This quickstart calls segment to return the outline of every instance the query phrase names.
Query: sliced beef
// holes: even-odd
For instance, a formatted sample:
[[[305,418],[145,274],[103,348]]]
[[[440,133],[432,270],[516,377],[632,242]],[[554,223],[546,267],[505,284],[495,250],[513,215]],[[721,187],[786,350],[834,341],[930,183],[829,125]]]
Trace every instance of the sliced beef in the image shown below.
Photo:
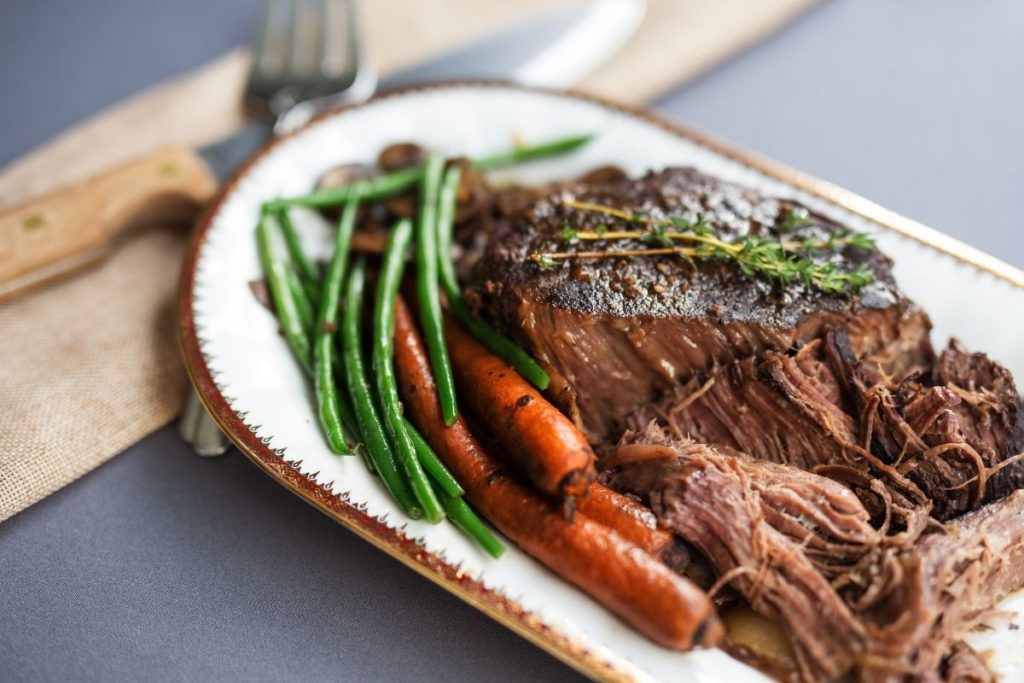
[[[698,548],[710,561],[722,582],[735,587],[755,609],[787,625],[803,676],[808,680],[830,679],[852,671],[862,680],[935,680],[940,674],[979,675],[979,662],[957,643],[1008,593],[1024,584],[1024,491],[1020,491],[928,532],[890,534],[870,523],[871,515],[851,490],[833,480],[797,468],[719,452],[703,444],[671,438],[651,426],[640,434],[629,434],[606,462],[605,479],[617,488],[642,497],[664,524]]]
[[[499,218],[470,279],[467,296],[481,314],[516,339],[547,366],[554,376],[553,395],[595,441],[620,434],[623,418],[640,405],[699,373],[734,360],[797,348],[820,336],[828,326],[847,329],[859,355],[878,354],[881,362],[898,367],[929,362],[928,318],[900,295],[891,277],[891,261],[879,252],[847,249],[830,257],[845,268],[869,267],[878,279],[858,294],[827,294],[795,283],[782,289],[762,279],[745,275],[731,263],[711,259],[695,264],[673,256],[626,259],[571,260],[545,271],[528,259],[531,253],[563,250],[563,228],[594,229],[610,221],[607,216],[566,206],[568,200],[598,203],[654,217],[681,216],[692,222],[702,219],[726,240],[749,235],[777,238],[787,229],[787,239],[824,239],[844,228],[814,214],[795,229],[784,228],[793,205],[719,180],[689,168],[672,168],[637,179],[561,186],[547,195],[513,202]],[[616,248],[638,248],[650,245],[620,240]],[[598,250],[612,245],[598,240],[587,244]]]

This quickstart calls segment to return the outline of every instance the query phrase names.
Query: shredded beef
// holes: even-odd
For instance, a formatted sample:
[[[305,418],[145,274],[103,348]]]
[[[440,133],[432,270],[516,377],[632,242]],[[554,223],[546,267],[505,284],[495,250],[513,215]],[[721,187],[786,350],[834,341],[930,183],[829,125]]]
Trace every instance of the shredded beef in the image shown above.
[[[852,672],[867,680],[926,678],[945,671],[961,671],[968,665],[964,654],[953,646],[1009,592],[1024,583],[1024,490],[942,525],[891,534],[871,523],[871,514],[852,490],[830,478],[787,465],[719,452],[706,444],[672,438],[652,424],[640,433],[629,433],[604,462],[607,480],[615,487],[643,498],[663,523],[699,549],[708,558],[720,579],[737,589],[755,609],[787,625],[803,677],[816,681]]]

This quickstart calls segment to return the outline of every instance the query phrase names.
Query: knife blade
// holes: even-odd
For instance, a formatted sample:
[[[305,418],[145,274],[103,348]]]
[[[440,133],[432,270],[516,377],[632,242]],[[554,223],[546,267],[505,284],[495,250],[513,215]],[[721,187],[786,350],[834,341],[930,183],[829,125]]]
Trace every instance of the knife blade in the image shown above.
[[[454,78],[511,80],[525,84],[549,87],[568,87],[595,68],[618,50],[642,19],[646,4],[644,0],[591,0],[538,16],[386,77],[379,82],[378,89],[388,89],[417,82]],[[272,136],[271,126],[263,122],[252,122],[229,138],[197,150],[219,181],[224,181],[247,158]]]

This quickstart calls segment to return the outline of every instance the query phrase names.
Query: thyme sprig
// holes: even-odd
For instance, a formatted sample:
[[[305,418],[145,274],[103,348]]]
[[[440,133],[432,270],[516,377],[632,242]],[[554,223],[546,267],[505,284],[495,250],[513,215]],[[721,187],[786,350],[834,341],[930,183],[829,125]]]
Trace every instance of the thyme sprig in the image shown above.
[[[667,230],[665,225],[656,225],[645,231],[622,231],[600,230],[591,231],[574,229],[565,224],[561,233],[563,243],[569,244],[581,241],[638,240],[662,246],[671,246],[674,241],[708,241],[712,239],[706,234]],[[827,239],[821,240],[810,238],[802,240],[778,240],[786,252],[835,251],[840,250],[848,246],[865,250],[875,248],[874,240],[870,235],[848,231],[839,231],[830,235]]]
[[[774,240],[756,236],[746,236],[731,242],[720,239],[703,219],[693,223],[684,217],[676,216],[661,218],[647,216],[600,204],[570,200],[565,201],[566,206],[582,211],[601,214],[631,224],[645,224],[646,230],[627,229],[614,230],[605,224],[591,230],[574,229],[566,223],[561,234],[563,243],[598,240],[602,241],[635,240],[647,242],[652,248],[533,253],[529,258],[543,269],[552,269],[560,261],[572,259],[626,258],[677,254],[691,262],[695,259],[722,259],[732,261],[748,276],[759,276],[781,284],[789,284],[797,281],[825,292],[840,293],[850,289],[857,290],[874,281],[874,273],[864,265],[853,271],[842,271],[834,263],[816,261],[807,254],[840,250],[847,247],[867,250],[874,248],[874,241],[866,234],[849,231],[837,231],[824,240],[811,238]],[[807,214],[791,210],[787,215],[786,232],[809,221]]]

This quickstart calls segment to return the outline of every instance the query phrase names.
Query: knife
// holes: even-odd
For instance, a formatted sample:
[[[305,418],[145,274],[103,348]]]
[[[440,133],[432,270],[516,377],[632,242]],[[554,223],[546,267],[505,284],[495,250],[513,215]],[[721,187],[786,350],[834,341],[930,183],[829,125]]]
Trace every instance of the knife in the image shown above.
[[[137,226],[159,222],[187,222],[215,193],[219,185],[274,133],[270,123],[252,122],[226,140],[198,150],[178,145],[164,149],[0,213],[0,302],[100,261],[109,252],[117,238]],[[443,78],[496,78],[549,87],[569,87],[616,51],[634,31],[645,13],[645,0],[592,0],[543,15],[389,77],[379,84],[384,88]],[[288,116],[291,127],[312,115],[310,111],[303,117]]]

